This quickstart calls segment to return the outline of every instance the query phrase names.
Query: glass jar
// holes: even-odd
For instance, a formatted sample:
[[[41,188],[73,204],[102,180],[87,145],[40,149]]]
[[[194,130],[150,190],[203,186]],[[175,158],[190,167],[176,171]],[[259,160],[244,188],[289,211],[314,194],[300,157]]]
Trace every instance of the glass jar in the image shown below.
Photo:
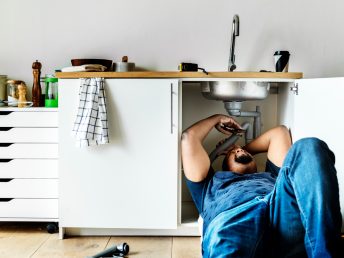
[[[7,75],[0,75],[0,106],[5,106],[4,101],[6,101],[7,97],[6,99],[6,94],[7,88],[6,90],[7,79]]]
[[[14,107],[18,106],[18,101],[19,97],[18,90],[18,85],[19,85],[25,82],[18,80],[8,80],[7,83],[7,96],[8,106]]]
[[[58,107],[58,79],[54,77],[46,77],[45,80],[45,107]]]

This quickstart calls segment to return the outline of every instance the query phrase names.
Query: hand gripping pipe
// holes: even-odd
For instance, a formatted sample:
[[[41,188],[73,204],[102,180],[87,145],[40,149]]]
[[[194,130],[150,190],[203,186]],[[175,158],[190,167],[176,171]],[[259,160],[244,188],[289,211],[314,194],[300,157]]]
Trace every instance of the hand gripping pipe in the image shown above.
[[[247,143],[257,137],[261,134],[261,118],[260,107],[256,105],[256,111],[241,111],[242,103],[243,102],[231,101],[225,102],[224,100],[224,104],[225,108],[230,116],[241,117],[252,117],[254,118],[253,131],[253,137],[249,135],[246,135],[250,138],[245,138],[246,142]]]

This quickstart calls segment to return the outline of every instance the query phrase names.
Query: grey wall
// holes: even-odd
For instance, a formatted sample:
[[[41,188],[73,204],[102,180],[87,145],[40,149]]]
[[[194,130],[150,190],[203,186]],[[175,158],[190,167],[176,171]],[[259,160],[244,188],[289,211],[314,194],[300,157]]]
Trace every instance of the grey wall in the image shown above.
[[[0,0],[0,74],[7,74],[12,78],[25,80],[29,86],[32,82],[31,64],[36,58],[43,63],[43,74],[52,72],[56,69],[70,65],[69,60],[75,57],[106,58],[119,61],[122,55],[126,55],[141,68],[159,70],[176,70],[178,63],[184,61],[195,62],[211,71],[225,71],[227,67],[232,16],[236,13],[240,15],[241,23],[241,34],[237,41],[237,61],[238,71],[273,70],[273,54],[275,50],[288,50],[292,53],[289,71],[302,71],[306,77],[328,77],[344,75],[344,17],[342,13],[344,2],[339,0],[326,1],[312,0],[259,0],[254,1],[250,0],[138,0],[125,1],[115,0],[62,0],[58,1],[46,0]]]

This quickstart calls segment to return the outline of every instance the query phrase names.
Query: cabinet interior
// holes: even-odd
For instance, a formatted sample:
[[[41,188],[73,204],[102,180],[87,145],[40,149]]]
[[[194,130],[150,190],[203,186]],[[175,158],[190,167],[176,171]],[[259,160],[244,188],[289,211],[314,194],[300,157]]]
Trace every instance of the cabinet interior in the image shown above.
[[[183,82],[181,89],[181,131],[183,131],[194,123],[202,119],[217,113],[227,114],[222,101],[207,100],[202,95],[200,89],[200,83],[196,82]],[[243,103],[243,111],[255,111],[255,106],[258,105],[261,107],[262,119],[262,125],[261,129],[262,133],[272,128],[277,125],[280,119],[277,90],[273,89],[265,100],[255,101],[247,101]],[[193,202],[186,185],[183,171],[181,165],[181,182],[180,195],[181,203],[180,212],[182,225],[196,224],[199,216],[196,208]],[[214,129],[209,134],[204,143],[205,148],[209,154],[214,149],[216,144],[225,137]],[[256,155],[259,171],[263,171],[265,167],[266,155],[264,154]],[[213,164],[215,171],[221,169],[222,159],[220,156]],[[253,118],[237,118],[235,119],[241,123],[247,121],[253,122]],[[238,144],[243,145],[244,143],[243,139],[239,139]]]

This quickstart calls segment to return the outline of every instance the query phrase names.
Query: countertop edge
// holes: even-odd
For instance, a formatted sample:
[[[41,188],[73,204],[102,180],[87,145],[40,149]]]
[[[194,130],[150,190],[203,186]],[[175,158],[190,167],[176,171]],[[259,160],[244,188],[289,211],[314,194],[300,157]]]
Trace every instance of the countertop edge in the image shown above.
[[[56,72],[55,75],[57,78],[64,79],[89,78],[95,77],[108,78],[204,78],[267,78],[290,79],[299,79],[303,78],[303,72],[287,72],[289,73],[281,72],[208,72],[208,75],[202,72],[191,72],[151,71],[142,71],[140,72]]]

